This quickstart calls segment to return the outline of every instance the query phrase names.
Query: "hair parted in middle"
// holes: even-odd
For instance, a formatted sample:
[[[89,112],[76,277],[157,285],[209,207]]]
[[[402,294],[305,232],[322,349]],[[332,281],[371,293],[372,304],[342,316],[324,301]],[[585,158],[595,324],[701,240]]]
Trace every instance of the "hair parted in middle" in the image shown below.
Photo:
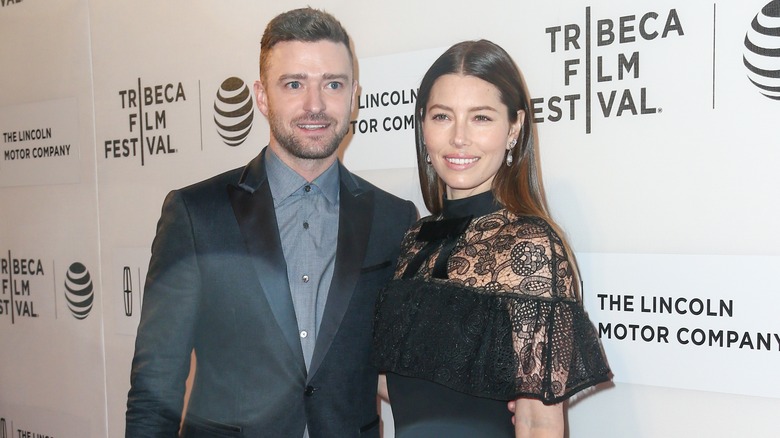
[[[525,117],[515,146],[507,153],[512,154],[512,165],[501,165],[494,178],[491,189],[496,200],[506,209],[519,216],[533,216],[542,218],[558,233],[569,256],[569,261],[576,279],[574,286],[579,292],[579,272],[574,254],[561,229],[551,217],[545,195],[538,158],[535,130],[528,91],[519,69],[508,53],[495,43],[484,39],[476,41],[463,41],[452,46],[435,61],[423,77],[418,91],[415,109],[415,137],[419,178],[425,205],[432,214],[437,215],[441,213],[446,192],[445,183],[436,173],[434,168],[426,162],[427,151],[424,140],[423,125],[432,88],[439,77],[450,74],[475,77],[494,85],[499,92],[501,100],[507,107],[507,114],[510,124],[518,120],[518,111],[524,111]]]
[[[527,89],[518,68],[510,56],[503,48],[488,40],[462,41],[452,46],[436,60],[423,77],[418,92],[415,111],[415,126],[418,168],[422,191],[426,207],[434,214],[441,212],[446,191],[444,183],[431,166],[426,165],[425,159],[426,151],[423,134],[423,125],[432,88],[438,78],[448,74],[476,77],[493,85],[498,89],[502,103],[507,107],[507,114],[510,124],[517,121],[519,109],[526,113],[516,146],[512,150],[514,166],[501,166],[493,182],[492,190],[499,204],[516,214],[540,216],[547,219],[549,215],[538,167],[534,138],[534,128]]]

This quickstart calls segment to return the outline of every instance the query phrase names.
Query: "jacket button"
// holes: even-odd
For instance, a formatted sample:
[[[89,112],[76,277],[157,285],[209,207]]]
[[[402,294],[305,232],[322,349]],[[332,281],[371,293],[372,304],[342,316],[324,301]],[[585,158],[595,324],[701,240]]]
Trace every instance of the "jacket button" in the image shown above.
[[[310,385],[307,385],[304,391],[304,395],[308,397],[312,396],[316,388]]]

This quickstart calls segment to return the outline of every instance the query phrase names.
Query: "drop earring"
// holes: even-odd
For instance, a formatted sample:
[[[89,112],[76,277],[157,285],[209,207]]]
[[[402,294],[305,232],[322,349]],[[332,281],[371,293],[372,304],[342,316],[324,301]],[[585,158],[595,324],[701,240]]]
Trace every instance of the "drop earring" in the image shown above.
[[[507,150],[508,148],[508,150],[506,158],[506,164],[507,166],[511,166],[513,162],[513,157],[512,152],[513,154],[513,149],[517,143],[517,139],[512,139],[509,144]]]
[[[425,159],[426,163],[431,164],[431,160],[430,155],[426,153]]]

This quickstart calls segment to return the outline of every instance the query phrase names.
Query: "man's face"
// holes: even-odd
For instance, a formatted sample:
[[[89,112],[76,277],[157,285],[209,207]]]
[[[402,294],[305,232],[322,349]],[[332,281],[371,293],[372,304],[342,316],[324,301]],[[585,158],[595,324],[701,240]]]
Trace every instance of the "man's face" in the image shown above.
[[[258,108],[268,118],[271,134],[271,146],[281,158],[316,160],[335,158],[334,154],[348,130],[357,85],[353,78],[353,71],[348,49],[342,44],[324,40],[316,42],[289,41],[276,44],[271,50],[266,70],[261,79],[255,83]]]

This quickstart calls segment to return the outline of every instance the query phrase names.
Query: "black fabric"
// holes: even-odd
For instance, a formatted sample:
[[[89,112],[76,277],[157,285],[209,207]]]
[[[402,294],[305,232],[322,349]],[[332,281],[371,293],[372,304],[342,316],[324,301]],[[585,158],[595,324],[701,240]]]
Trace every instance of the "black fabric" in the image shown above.
[[[469,198],[446,201],[441,218],[424,218],[411,228],[404,239],[394,279],[380,292],[375,319],[373,364],[388,375],[389,394],[393,407],[397,438],[414,438],[426,436],[504,436],[503,428],[511,423],[506,416],[506,401],[522,397],[538,399],[547,404],[557,403],[585,388],[610,379],[610,372],[595,331],[578,298],[574,276],[563,241],[545,219],[516,215],[499,207],[489,192]],[[466,226],[456,237],[454,223]]]
[[[464,198],[451,200],[446,198],[443,203],[442,216],[445,219],[470,216],[475,217],[480,217],[500,210],[502,207],[496,200],[492,192],[488,191],[476,195]]]
[[[452,389],[445,386],[422,379],[408,377],[388,372],[387,377],[388,387],[391,398],[396,438],[429,438],[433,437],[462,438],[488,437],[493,438],[507,438],[514,437],[514,427],[505,401],[476,397]]]
[[[373,314],[377,291],[392,277],[401,239],[417,215],[414,205],[380,190],[341,167],[340,219],[334,276],[310,370],[305,369],[285,272],[285,265],[261,154],[243,170],[235,170],[171,193],[164,204],[152,250],[132,369],[125,432],[125,437],[177,437],[192,351],[196,353],[198,364],[180,437],[301,437],[307,424],[311,438],[348,437],[380,437],[378,428],[360,429],[376,420],[376,370],[369,365]]]
[[[493,294],[475,293],[459,286],[422,280],[393,280],[380,294],[375,331],[382,334],[381,342],[375,343],[374,360],[379,369],[435,382],[472,395],[500,400],[511,400],[522,396],[539,399],[548,404],[560,402],[578,391],[608,379],[609,372],[592,325],[578,303],[559,299],[546,300],[509,294]],[[529,339],[518,355],[512,344],[516,338]],[[546,334],[542,337],[536,337],[541,332]]]
[[[432,274],[434,278],[447,279],[447,265],[449,256],[456,244],[458,239],[466,230],[472,219],[476,216],[482,216],[497,211],[501,206],[496,201],[492,193],[488,191],[474,196],[455,200],[445,199],[442,214],[442,219],[423,223],[415,240],[428,243],[425,246],[408,265],[403,275],[404,278],[412,278],[418,271],[422,264],[435,250],[439,249],[439,255],[436,260]]]
[[[448,255],[454,247],[456,241],[468,226],[473,216],[462,217],[442,220],[423,224],[417,237],[418,241],[427,243],[422,249],[408,265],[403,275],[404,278],[411,278],[416,275],[419,269],[432,253],[438,249],[440,254],[435,269],[434,277],[439,278],[447,278],[446,273],[446,265]]]

